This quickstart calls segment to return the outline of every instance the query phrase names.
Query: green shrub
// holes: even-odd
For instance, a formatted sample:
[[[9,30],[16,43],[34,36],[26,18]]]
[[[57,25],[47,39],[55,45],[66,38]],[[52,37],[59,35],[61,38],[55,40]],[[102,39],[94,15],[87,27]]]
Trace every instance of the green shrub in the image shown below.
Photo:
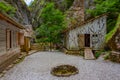
[[[102,50],[95,52],[95,55],[93,55],[97,58],[102,54],[104,54],[102,53],[106,51],[103,50]]]
[[[104,57],[104,61],[105,60],[109,59],[110,53],[111,52],[107,52]]]
[[[98,58],[101,54],[101,52],[97,52],[96,54],[95,52],[95,57]]]

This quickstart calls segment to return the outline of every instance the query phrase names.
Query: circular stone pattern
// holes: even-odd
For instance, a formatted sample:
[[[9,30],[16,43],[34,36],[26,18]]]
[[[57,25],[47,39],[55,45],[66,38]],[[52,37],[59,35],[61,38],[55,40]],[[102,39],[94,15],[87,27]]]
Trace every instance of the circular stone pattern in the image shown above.
[[[62,65],[55,67],[51,70],[51,74],[58,77],[68,77],[72,75],[78,74],[79,72],[79,71],[76,67],[69,65]]]

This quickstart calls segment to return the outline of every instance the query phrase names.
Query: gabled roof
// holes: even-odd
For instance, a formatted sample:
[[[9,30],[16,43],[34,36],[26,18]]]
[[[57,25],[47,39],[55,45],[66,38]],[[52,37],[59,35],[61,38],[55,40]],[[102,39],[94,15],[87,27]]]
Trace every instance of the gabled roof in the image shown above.
[[[24,26],[15,21],[11,18],[4,14],[0,12],[0,19],[4,19],[6,21],[10,23],[16,27],[20,28],[21,29],[25,29]]]
[[[70,26],[70,27],[65,29],[62,33],[65,33],[76,28],[86,24],[95,20],[101,17],[106,16],[107,16],[107,12],[106,14],[103,14],[99,16],[97,16],[93,18],[86,21],[81,22],[81,23],[76,26]]]

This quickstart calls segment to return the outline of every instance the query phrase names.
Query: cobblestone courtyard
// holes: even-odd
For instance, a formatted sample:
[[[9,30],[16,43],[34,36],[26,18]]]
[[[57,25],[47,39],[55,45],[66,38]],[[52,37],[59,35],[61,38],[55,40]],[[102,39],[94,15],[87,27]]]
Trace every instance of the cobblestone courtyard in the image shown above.
[[[84,60],[83,57],[74,56],[68,55],[66,55],[60,52],[38,52],[34,54],[27,57],[26,57],[24,61],[20,63],[15,66],[10,70],[6,73],[4,77],[0,78],[0,80],[120,80],[120,64],[115,63],[107,61],[101,60],[103,59],[91,60]],[[68,77],[57,77],[53,76],[50,74],[51,68],[62,64],[68,64],[76,66],[79,70],[79,74]]]

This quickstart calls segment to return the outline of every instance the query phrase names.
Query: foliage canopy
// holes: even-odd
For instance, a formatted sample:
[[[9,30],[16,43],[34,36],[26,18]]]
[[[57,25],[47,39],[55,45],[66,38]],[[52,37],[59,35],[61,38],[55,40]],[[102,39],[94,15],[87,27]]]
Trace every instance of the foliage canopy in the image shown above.
[[[65,0],[65,2],[68,10],[70,8],[74,1],[75,0]]]
[[[37,28],[38,36],[37,35],[38,39],[39,37],[38,42],[46,42],[59,43],[61,41],[61,37],[60,32],[65,28],[64,24],[65,26],[64,21],[64,17],[65,17],[61,11],[57,9],[54,8],[54,4],[52,3],[48,3],[47,2],[46,7],[43,8],[41,16],[42,22],[41,26],[40,26]]]

